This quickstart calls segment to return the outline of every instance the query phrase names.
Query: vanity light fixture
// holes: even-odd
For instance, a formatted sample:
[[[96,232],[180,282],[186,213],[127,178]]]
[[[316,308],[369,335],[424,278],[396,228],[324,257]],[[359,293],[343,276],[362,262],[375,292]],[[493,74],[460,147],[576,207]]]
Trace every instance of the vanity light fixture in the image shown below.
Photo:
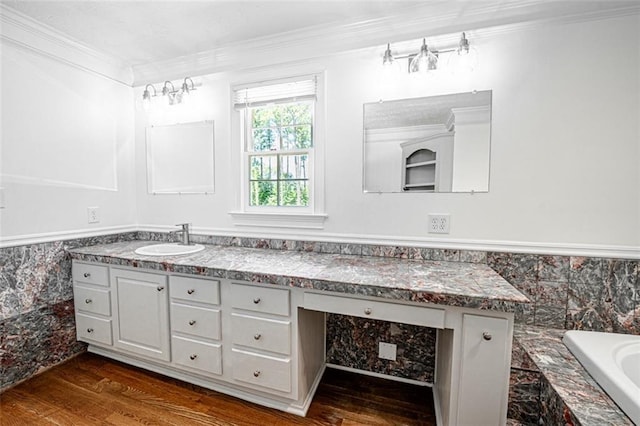
[[[465,32],[463,32],[457,47],[443,50],[432,50],[428,48],[426,41],[423,37],[422,45],[418,53],[395,57],[391,51],[389,43],[383,55],[383,66],[388,67],[396,63],[398,59],[408,59],[408,73],[414,73],[419,72],[424,73],[428,73],[438,69],[440,55],[444,53],[451,53],[449,64],[454,68],[466,68],[473,69],[477,64],[477,51],[471,46]]]
[[[185,102],[189,96],[189,93],[195,91],[196,89],[194,82],[190,77],[185,77],[180,90],[176,90],[175,87],[171,81],[165,81],[161,92],[161,96],[166,97],[169,105],[176,105]],[[147,84],[143,93],[143,109],[148,110],[151,104],[152,98],[158,96],[155,86],[151,84]],[[153,91],[153,96],[149,90],[150,87]]]

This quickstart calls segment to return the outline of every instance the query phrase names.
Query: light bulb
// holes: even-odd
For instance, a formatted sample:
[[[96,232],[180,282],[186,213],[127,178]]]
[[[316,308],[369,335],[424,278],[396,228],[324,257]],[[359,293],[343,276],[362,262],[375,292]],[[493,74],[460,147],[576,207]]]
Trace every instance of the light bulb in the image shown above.
[[[453,74],[459,74],[471,72],[478,67],[478,52],[474,47],[470,45],[469,41],[466,37],[465,33],[463,32],[457,49],[450,55],[448,67]]]
[[[433,71],[437,69],[437,65],[438,59],[437,55],[430,51],[429,50],[426,43],[426,39],[423,39],[423,43],[420,51],[411,61],[409,69],[411,73],[418,72],[425,72]]]
[[[150,109],[151,105],[152,96],[150,93],[149,88],[152,88],[154,92],[153,96],[156,96],[157,94],[156,90],[154,86],[148,83],[145,87],[143,94],[143,98],[142,105],[144,110],[147,111]]]
[[[387,48],[384,54],[383,61],[383,66],[387,67],[391,67],[394,63],[394,59],[392,53],[390,49],[390,44],[387,44]]]

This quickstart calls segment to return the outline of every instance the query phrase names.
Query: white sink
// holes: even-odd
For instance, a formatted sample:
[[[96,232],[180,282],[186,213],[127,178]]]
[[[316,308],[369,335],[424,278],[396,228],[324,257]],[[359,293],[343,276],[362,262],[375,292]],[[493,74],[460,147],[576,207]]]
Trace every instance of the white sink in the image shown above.
[[[163,256],[182,255],[195,253],[204,250],[204,246],[199,244],[189,245],[183,245],[176,243],[165,243],[163,244],[154,244],[141,247],[135,250],[136,254],[151,256]]]

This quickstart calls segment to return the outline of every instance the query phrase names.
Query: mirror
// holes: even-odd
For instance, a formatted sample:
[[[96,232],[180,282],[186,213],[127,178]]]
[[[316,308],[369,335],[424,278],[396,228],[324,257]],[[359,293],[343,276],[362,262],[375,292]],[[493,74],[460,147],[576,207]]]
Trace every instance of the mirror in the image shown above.
[[[214,192],[214,121],[209,121],[147,127],[146,136],[148,192],[152,194],[205,194]]]
[[[471,92],[364,104],[364,192],[489,192],[489,171],[492,91],[475,91]]]

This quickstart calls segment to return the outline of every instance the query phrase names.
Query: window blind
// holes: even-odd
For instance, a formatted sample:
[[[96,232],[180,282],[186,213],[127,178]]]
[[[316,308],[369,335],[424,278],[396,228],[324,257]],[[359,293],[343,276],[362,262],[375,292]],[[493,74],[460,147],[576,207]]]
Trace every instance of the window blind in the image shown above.
[[[262,106],[273,103],[284,103],[315,99],[317,87],[316,77],[307,79],[267,85],[241,88],[234,90],[233,98],[234,108],[238,109]]]

